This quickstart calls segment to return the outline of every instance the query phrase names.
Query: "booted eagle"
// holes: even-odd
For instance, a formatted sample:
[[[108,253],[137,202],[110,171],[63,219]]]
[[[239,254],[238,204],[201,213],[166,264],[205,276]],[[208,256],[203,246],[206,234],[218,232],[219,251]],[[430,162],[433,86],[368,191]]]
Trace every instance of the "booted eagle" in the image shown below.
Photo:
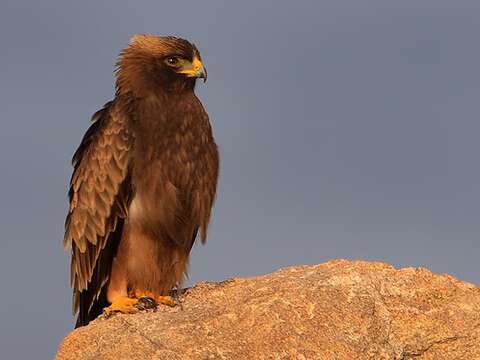
[[[216,191],[219,163],[219,157],[207,114],[194,92],[196,79],[208,77],[199,53],[193,44],[181,38],[146,35],[135,35],[120,55],[117,64],[115,98],[93,115],[92,122],[72,160],[74,169],[70,184],[69,197],[70,205],[65,224],[64,246],[71,251],[71,282],[73,289],[73,309],[78,315],[76,327],[83,326],[103,312],[107,314],[114,312],[133,313],[146,304],[175,304],[169,294],[173,287],[178,288],[187,269],[189,254],[199,232],[203,244],[206,240],[207,228]]]

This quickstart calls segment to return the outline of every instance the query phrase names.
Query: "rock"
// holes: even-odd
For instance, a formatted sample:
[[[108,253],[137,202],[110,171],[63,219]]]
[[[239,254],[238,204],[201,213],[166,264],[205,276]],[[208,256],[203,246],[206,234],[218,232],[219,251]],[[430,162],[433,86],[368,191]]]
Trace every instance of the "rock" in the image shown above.
[[[474,285],[462,282],[448,275],[438,275],[422,268],[408,268],[397,270],[390,265],[374,262],[335,260],[320,265],[291,267],[263,276],[230,280],[220,283],[202,283],[186,291],[182,298],[183,308],[162,307],[157,310],[133,315],[116,315],[108,319],[99,318],[87,326],[74,331],[64,339],[57,354],[57,359],[245,359],[320,359],[325,360],[362,359],[396,359],[469,360],[480,359],[480,289]]]

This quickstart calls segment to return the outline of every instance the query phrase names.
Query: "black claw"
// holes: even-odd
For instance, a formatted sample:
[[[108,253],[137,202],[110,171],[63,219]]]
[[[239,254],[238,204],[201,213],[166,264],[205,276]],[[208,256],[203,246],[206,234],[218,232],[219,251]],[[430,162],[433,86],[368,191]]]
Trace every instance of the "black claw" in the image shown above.
[[[109,319],[110,318],[118,312],[115,311],[111,311],[113,312],[103,313],[103,317],[106,319]]]
[[[142,310],[156,309],[158,304],[157,304],[153,298],[149,297],[142,297],[138,299],[138,303],[135,306],[137,309]]]
[[[182,295],[182,290],[178,289],[173,289],[170,291],[170,295],[173,301],[175,302],[175,306],[179,306],[181,310],[183,310],[183,306],[181,301],[180,298],[181,293]]]

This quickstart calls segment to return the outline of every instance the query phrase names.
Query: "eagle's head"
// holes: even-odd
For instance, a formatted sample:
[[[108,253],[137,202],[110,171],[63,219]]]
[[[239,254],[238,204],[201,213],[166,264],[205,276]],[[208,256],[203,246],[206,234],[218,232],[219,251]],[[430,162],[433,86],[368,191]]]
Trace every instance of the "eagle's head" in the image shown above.
[[[133,35],[128,46],[121,53],[117,62],[117,90],[121,93],[131,92],[137,95],[145,95],[149,93],[172,92],[180,92],[193,90],[197,78],[202,78],[205,82],[208,74],[202,63],[199,52],[195,45],[182,38],[168,36],[142,35]]]

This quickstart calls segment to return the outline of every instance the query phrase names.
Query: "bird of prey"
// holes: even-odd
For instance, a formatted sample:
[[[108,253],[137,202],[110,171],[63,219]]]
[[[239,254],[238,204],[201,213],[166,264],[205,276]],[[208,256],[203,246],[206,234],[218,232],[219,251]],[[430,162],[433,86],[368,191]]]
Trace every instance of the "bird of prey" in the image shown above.
[[[208,116],[194,92],[196,80],[200,78],[206,80],[207,74],[196,46],[184,39],[171,36],[135,35],[120,54],[117,62],[115,98],[93,115],[92,122],[73,157],[72,163],[74,168],[70,184],[69,197],[70,206],[65,223],[64,246],[71,251],[71,284],[73,288],[73,311],[78,314],[76,327],[85,325],[103,312],[109,314],[114,312],[133,313],[146,304],[174,304],[169,291],[179,286],[187,269],[189,255],[198,233],[203,244],[206,240],[207,229],[216,192],[219,164],[219,157]]]

